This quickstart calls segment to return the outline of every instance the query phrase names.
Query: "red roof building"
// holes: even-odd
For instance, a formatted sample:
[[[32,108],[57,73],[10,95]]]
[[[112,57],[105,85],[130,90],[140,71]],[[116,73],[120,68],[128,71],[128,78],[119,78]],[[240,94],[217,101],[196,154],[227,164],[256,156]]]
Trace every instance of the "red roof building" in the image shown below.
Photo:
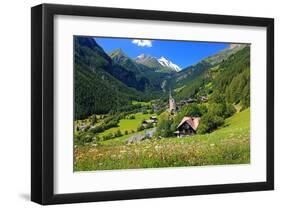
[[[183,136],[196,134],[196,131],[199,125],[200,119],[200,117],[184,117],[180,123],[179,124],[175,133],[179,137]]]

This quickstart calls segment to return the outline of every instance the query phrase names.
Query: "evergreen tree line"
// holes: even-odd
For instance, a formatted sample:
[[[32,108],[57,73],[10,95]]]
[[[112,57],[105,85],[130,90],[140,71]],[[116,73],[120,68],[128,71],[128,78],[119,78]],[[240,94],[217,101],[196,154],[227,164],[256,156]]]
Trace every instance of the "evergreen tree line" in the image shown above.
[[[105,114],[111,111],[118,111],[132,108],[130,101],[133,100],[145,100],[145,96],[140,92],[133,88],[128,87],[136,81],[130,77],[132,77],[132,73],[122,69],[119,67],[113,67],[111,58],[106,55],[102,48],[97,45],[93,38],[89,37],[74,37],[75,56],[74,65],[74,86],[75,96],[74,94],[75,102],[75,120],[86,118],[93,114]],[[121,76],[125,80],[120,81],[115,76]],[[126,84],[127,79],[130,83]]]
[[[219,91],[219,93],[223,95],[227,103],[234,104],[240,104],[243,110],[244,109],[250,106],[250,48],[251,47],[247,46],[211,68],[203,74],[191,82],[185,85],[175,96],[176,100],[186,99],[191,97],[195,98],[199,95],[203,95],[207,96],[211,95],[213,91]],[[210,87],[206,84],[211,84]]]

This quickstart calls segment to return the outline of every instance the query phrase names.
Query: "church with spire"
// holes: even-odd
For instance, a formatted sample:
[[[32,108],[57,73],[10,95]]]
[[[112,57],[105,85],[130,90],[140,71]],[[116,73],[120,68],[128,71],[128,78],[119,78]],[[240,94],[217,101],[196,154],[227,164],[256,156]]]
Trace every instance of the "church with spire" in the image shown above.
[[[169,100],[169,110],[170,114],[174,114],[176,111],[176,103],[174,98],[172,96],[171,91],[170,89]]]

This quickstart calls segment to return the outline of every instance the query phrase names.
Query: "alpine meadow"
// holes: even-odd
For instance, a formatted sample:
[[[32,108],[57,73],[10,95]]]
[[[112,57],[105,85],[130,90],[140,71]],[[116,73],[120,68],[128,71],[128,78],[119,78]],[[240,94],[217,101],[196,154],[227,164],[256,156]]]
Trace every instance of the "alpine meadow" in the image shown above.
[[[112,38],[85,36],[74,36],[74,126],[74,171],[84,171],[126,169],[134,169],[215,165],[250,164],[250,44],[242,43],[226,43],[191,41],[138,39],[120,38]]]

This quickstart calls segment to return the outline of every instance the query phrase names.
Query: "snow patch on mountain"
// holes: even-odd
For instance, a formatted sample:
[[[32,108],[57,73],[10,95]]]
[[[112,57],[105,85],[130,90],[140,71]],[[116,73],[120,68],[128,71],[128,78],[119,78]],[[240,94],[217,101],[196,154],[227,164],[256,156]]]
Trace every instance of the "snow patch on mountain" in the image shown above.
[[[176,71],[177,72],[178,72],[182,69],[177,65],[175,64],[171,61],[162,56],[158,59],[157,60],[162,66],[171,68],[172,69]]]

